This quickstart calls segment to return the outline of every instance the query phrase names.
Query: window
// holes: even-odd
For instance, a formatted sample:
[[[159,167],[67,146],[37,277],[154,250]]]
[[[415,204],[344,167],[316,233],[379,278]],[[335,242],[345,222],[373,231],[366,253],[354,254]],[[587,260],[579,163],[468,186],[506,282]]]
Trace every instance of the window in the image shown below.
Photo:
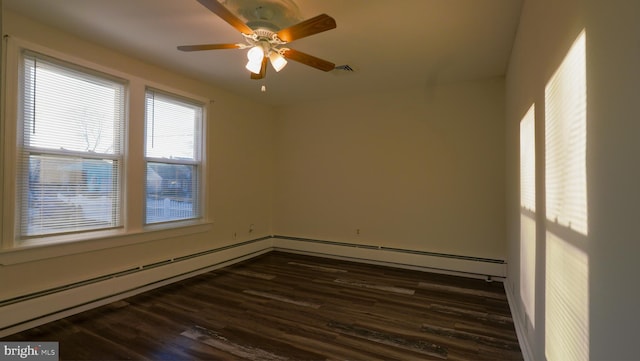
[[[199,218],[201,214],[199,198],[201,169],[201,135],[203,111],[203,105],[188,99],[154,90],[148,89],[146,93],[145,122],[146,196],[146,214],[145,219],[147,224]]]
[[[21,103],[19,120],[18,175],[19,230],[21,238],[117,227],[121,225],[121,179],[123,156],[123,137],[125,113],[125,83],[109,76],[75,66],[35,53],[24,51],[21,58],[22,68],[20,80]]]
[[[204,135],[207,99],[178,90],[167,92],[162,84],[152,85],[148,80],[59,52],[39,45],[9,37],[5,39],[8,50],[6,60],[6,104],[0,136],[3,150],[0,167],[3,173],[12,177],[2,184],[6,195],[13,195],[2,199],[2,239],[0,249],[89,240],[104,240],[95,244],[96,249],[134,242],[145,242],[154,237],[147,230],[176,228],[175,234],[186,235],[206,229],[203,185],[205,176]],[[63,254],[67,248],[53,248],[46,255]]]

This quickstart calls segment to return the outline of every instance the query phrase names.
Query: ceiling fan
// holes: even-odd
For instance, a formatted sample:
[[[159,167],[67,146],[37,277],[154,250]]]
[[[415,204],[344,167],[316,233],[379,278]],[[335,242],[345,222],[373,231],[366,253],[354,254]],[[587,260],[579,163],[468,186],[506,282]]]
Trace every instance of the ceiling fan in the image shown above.
[[[284,46],[289,42],[336,28],[336,21],[325,13],[280,30],[274,25],[270,25],[266,22],[261,22],[253,29],[247,24],[216,0],[197,0],[201,4],[239,31],[244,36],[246,43],[184,45],[176,47],[179,50],[188,52],[193,51],[226,49],[250,49],[247,54],[249,60],[246,67],[251,73],[251,79],[263,79],[266,75],[267,62],[271,62],[274,69],[278,72],[287,64],[287,58],[323,71],[332,71],[336,64]]]

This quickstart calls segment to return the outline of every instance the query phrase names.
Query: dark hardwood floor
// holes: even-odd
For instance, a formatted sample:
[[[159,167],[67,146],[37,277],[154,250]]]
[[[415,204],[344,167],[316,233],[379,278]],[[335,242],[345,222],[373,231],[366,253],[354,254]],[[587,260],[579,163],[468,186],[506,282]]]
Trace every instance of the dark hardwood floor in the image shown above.
[[[272,252],[261,257],[164,287],[7,337],[2,341],[59,341],[60,359],[77,360],[302,360],[523,360],[502,283],[479,280],[277,252]]]

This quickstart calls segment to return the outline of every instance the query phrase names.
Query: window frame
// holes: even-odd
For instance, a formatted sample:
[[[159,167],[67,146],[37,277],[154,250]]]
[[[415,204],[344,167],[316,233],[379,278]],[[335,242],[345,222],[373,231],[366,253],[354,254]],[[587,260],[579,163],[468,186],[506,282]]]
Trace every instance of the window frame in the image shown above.
[[[197,221],[203,219],[204,189],[203,182],[204,172],[203,159],[205,139],[205,127],[207,112],[206,103],[199,99],[193,98],[184,94],[169,91],[155,87],[146,86],[144,96],[145,100],[144,108],[145,112],[144,121],[144,154],[143,152],[145,174],[144,189],[145,198],[143,210],[143,222],[146,227],[158,227],[158,226]],[[195,119],[194,129],[197,134],[194,134],[195,140],[193,150],[193,160],[184,160],[163,158],[147,156],[147,110],[147,97],[150,92],[160,95],[169,99],[196,107],[200,110],[200,115],[198,119]],[[197,198],[194,197],[192,206],[194,210],[195,216],[190,218],[185,218],[154,222],[149,222],[147,218],[147,190],[147,171],[149,163],[156,163],[172,165],[179,165],[194,166],[196,171],[195,177],[192,177],[192,187],[197,188]]]
[[[208,215],[206,183],[207,172],[208,112],[211,100],[109,67],[66,52],[57,51],[42,45],[11,36],[4,36],[5,61],[1,64],[4,75],[2,98],[4,112],[0,118],[0,157],[3,161],[0,170],[3,176],[0,182],[3,197],[0,203],[2,219],[0,223],[0,263],[7,265],[148,242],[166,238],[186,236],[210,231],[213,224]],[[20,207],[17,203],[19,196],[18,154],[21,146],[20,136],[22,131],[20,121],[21,94],[19,90],[22,50],[30,51],[125,81],[125,111],[123,143],[123,162],[121,175],[123,227],[66,234],[57,234],[20,240],[19,220]],[[144,180],[135,176],[138,168],[145,164],[143,145],[137,146],[144,142],[144,125],[137,128],[139,124],[144,124],[144,108],[145,91],[148,87],[195,100],[203,105],[201,124],[200,192],[199,199],[201,218],[160,224],[145,225],[141,199],[135,199],[136,194],[145,189]]]
[[[22,48],[19,55],[20,63],[18,70],[18,105],[16,121],[17,135],[19,144],[16,150],[16,171],[17,183],[15,201],[17,210],[16,219],[16,241],[21,242],[28,242],[29,239],[40,238],[57,237],[75,233],[83,234],[108,230],[123,227],[124,190],[123,183],[123,173],[125,166],[126,137],[128,84],[126,80],[106,73],[27,49]],[[119,124],[113,124],[120,130],[114,143],[117,147],[112,154],[87,151],[69,150],[62,148],[58,149],[28,145],[24,128],[26,121],[24,111],[26,90],[24,81],[26,69],[25,63],[29,57],[34,59],[34,69],[38,60],[51,64],[60,70],[59,74],[67,73],[71,74],[76,73],[82,74],[88,79],[98,79],[102,81],[115,83],[122,87],[122,108],[118,112],[121,118],[117,120]],[[25,225],[23,223],[26,212],[23,208],[25,199],[22,193],[27,187],[30,175],[26,169],[29,161],[25,159],[32,156],[51,157],[70,160],[108,160],[116,163],[115,188],[114,211],[117,215],[114,224],[106,227],[80,229],[29,235],[23,233]]]

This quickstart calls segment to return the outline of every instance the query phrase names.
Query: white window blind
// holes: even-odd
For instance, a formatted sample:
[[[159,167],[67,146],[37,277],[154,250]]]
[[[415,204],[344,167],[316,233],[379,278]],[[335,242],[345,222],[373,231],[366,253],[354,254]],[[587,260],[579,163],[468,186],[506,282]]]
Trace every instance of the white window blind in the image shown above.
[[[122,150],[125,110],[125,85],[119,80],[31,52],[23,52],[23,66],[20,80],[21,98],[21,139],[18,163],[19,175],[18,179],[20,212],[19,227],[22,238],[45,235],[110,228],[120,226]]]
[[[547,85],[545,91],[546,108],[545,112],[546,178],[546,201],[547,219],[586,235],[588,226],[587,219],[586,153],[586,52],[585,36],[584,32],[578,38],[562,63]]]
[[[201,214],[200,203],[201,147],[203,106],[195,101],[149,89],[146,93],[146,133],[145,137],[146,177],[146,224],[199,218]]]

